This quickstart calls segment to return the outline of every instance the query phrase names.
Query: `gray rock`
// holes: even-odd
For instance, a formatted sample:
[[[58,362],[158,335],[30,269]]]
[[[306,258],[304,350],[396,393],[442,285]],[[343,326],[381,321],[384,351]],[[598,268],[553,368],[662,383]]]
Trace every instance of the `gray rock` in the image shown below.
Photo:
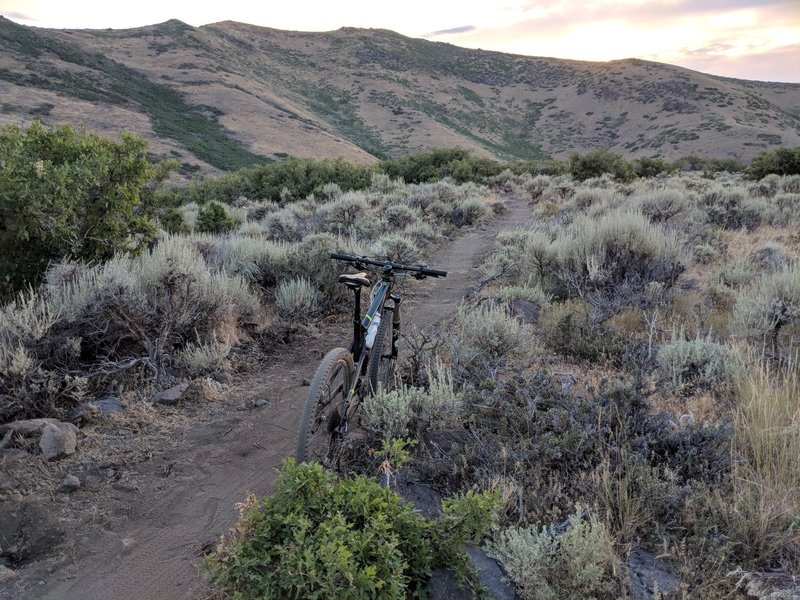
[[[89,402],[83,403],[75,407],[68,413],[67,417],[69,421],[80,423],[92,415],[104,415],[118,412],[122,412],[124,408],[119,398],[115,396],[109,395]]]
[[[10,581],[14,579],[17,575],[15,571],[3,565],[0,565],[0,583],[5,583]]]
[[[29,436],[41,434],[44,428],[48,423],[56,425],[61,422],[56,419],[48,418],[35,419],[16,421],[0,425],[0,435],[4,435],[9,431],[22,436]]]
[[[74,454],[77,446],[77,436],[78,428],[70,423],[66,423],[58,422],[58,424],[46,423],[43,428],[41,437],[39,441],[39,446],[45,459],[48,460]]]
[[[259,399],[254,402],[254,407],[259,408],[268,404],[268,401],[264,399]]]
[[[509,309],[512,316],[516,317],[520,322],[530,324],[536,324],[539,319],[541,308],[538,304],[522,299],[518,299],[511,302]]]
[[[506,580],[504,573],[497,561],[489,556],[480,548],[472,546],[467,546],[467,551],[480,583],[487,591],[490,597],[499,600],[514,600],[516,597],[516,592],[513,584]]]
[[[221,372],[213,375],[213,379],[219,383],[226,385],[230,383],[232,379],[229,373]]]
[[[182,383],[154,395],[150,398],[150,402],[157,404],[168,405],[175,405],[182,397],[188,387],[187,383]]]
[[[800,583],[796,575],[784,573],[751,573],[738,570],[729,574],[729,577],[739,577],[738,588],[744,587],[748,598],[756,598],[760,600],[800,600]]]
[[[657,590],[661,598],[667,598],[676,597],[680,590],[681,582],[669,565],[650,553],[640,548],[636,548],[629,554],[626,562],[630,578],[630,596],[635,600],[651,600]]]
[[[57,489],[58,492],[66,493],[70,493],[77,490],[81,487],[81,483],[78,477],[69,474],[66,475]]]
[[[9,491],[13,490],[19,487],[19,481],[14,477],[8,473],[0,469],[0,492]]]

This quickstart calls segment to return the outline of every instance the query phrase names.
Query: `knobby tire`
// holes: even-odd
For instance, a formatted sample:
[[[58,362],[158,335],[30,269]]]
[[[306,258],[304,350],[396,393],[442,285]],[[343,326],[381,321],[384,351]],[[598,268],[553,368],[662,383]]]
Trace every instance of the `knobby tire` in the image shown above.
[[[336,468],[343,441],[338,429],[344,417],[346,399],[353,384],[355,367],[350,352],[343,348],[337,348],[330,351],[322,360],[312,380],[304,407],[299,430],[295,457],[297,462],[316,461],[322,463],[327,468]]]
[[[394,374],[395,360],[392,356],[392,331],[393,311],[384,310],[381,319],[370,353],[367,372],[371,390],[375,391],[380,388],[387,390],[391,388]]]

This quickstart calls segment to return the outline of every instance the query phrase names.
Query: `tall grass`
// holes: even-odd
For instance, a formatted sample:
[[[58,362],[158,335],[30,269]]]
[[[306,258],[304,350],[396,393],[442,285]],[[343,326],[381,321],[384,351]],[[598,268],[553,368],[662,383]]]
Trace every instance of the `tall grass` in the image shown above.
[[[791,360],[777,368],[763,361],[750,361],[752,366],[741,374],[736,384],[738,404],[734,414],[735,430],[733,443],[734,459],[733,476],[738,533],[740,538],[756,558],[790,561],[795,568],[800,567],[800,374],[797,354]]]

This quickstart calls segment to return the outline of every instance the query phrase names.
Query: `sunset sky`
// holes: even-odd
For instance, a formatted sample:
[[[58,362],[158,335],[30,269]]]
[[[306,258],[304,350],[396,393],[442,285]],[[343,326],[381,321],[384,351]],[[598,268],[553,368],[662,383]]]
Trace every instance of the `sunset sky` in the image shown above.
[[[800,0],[587,0],[583,2],[559,0],[410,0],[390,2],[371,0],[288,0],[276,1],[228,0],[220,2],[134,0],[123,4],[104,0],[0,0],[0,14],[17,22],[42,27],[71,28],[127,28],[152,24],[175,18],[195,26],[229,20],[282,29],[317,31],[337,29],[342,26],[384,28],[408,35],[468,47],[530,55],[589,60],[608,60],[634,57],[679,65],[714,74],[760,80],[800,82]]]

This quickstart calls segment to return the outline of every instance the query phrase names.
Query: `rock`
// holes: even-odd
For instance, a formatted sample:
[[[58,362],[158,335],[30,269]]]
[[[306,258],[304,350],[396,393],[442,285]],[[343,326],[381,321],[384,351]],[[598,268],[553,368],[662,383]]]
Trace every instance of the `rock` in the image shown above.
[[[640,548],[636,548],[629,554],[626,562],[630,578],[630,596],[635,600],[651,600],[657,590],[660,598],[676,597],[680,590],[681,582],[669,565],[655,556]]]
[[[188,388],[188,384],[182,383],[154,395],[150,398],[150,402],[157,404],[168,405],[175,405],[183,396],[183,395]]]
[[[263,399],[259,399],[254,402],[254,407],[259,408],[268,404],[268,401]]]
[[[17,421],[0,425],[0,434],[4,435],[9,431],[22,436],[29,436],[42,433],[43,430],[46,424],[57,424],[61,422],[51,418],[44,418],[42,419],[36,419]]]
[[[511,302],[509,309],[511,315],[517,318],[520,322],[528,324],[536,324],[539,319],[541,308],[538,304],[522,299],[518,299]]]
[[[0,470],[0,492],[10,491],[15,489],[19,487],[19,481],[7,472]]]
[[[752,573],[739,570],[731,572],[728,576],[739,578],[737,588],[744,588],[748,598],[756,598],[760,600],[800,600],[800,582],[796,576],[785,573]]]
[[[4,583],[8,582],[12,580],[17,576],[16,572],[9,568],[3,565],[0,565],[0,583]]]
[[[514,600],[516,597],[516,592],[514,586],[505,579],[505,574],[497,561],[489,556],[480,548],[467,545],[467,551],[480,583],[488,592],[490,597],[499,600]]]
[[[99,416],[123,411],[124,408],[120,399],[112,394],[89,402],[83,403],[73,408],[67,415],[68,420],[75,423],[81,423],[86,419],[94,415]]]
[[[219,383],[224,385],[228,385],[231,381],[231,377],[229,373],[221,372],[213,375],[213,379]]]
[[[44,458],[48,460],[74,454],[76,450],[77,442],[77,434],[78,428],[70,423],[64,423],[58,422],[58,424],[46,423],[42,431],[42,435],[39,441],[39,446],[42,451]]]
[[[301,386],[306,387],[310,386],[311,383],[309,379],[307,378],[303,378],[301,382]]]
[[[57,489],[58,492],[66,493],[70,493],[77,490],[81,487],[81,483],[78,477],[69,474],[66,475]]]
[[[457,578],[451,570],[442,568],[437,568],[432,573],[428,581],[426,588],[427,593],[430,600],[459,600],[466,597],[470,597],[470,594],[460,586]]]

